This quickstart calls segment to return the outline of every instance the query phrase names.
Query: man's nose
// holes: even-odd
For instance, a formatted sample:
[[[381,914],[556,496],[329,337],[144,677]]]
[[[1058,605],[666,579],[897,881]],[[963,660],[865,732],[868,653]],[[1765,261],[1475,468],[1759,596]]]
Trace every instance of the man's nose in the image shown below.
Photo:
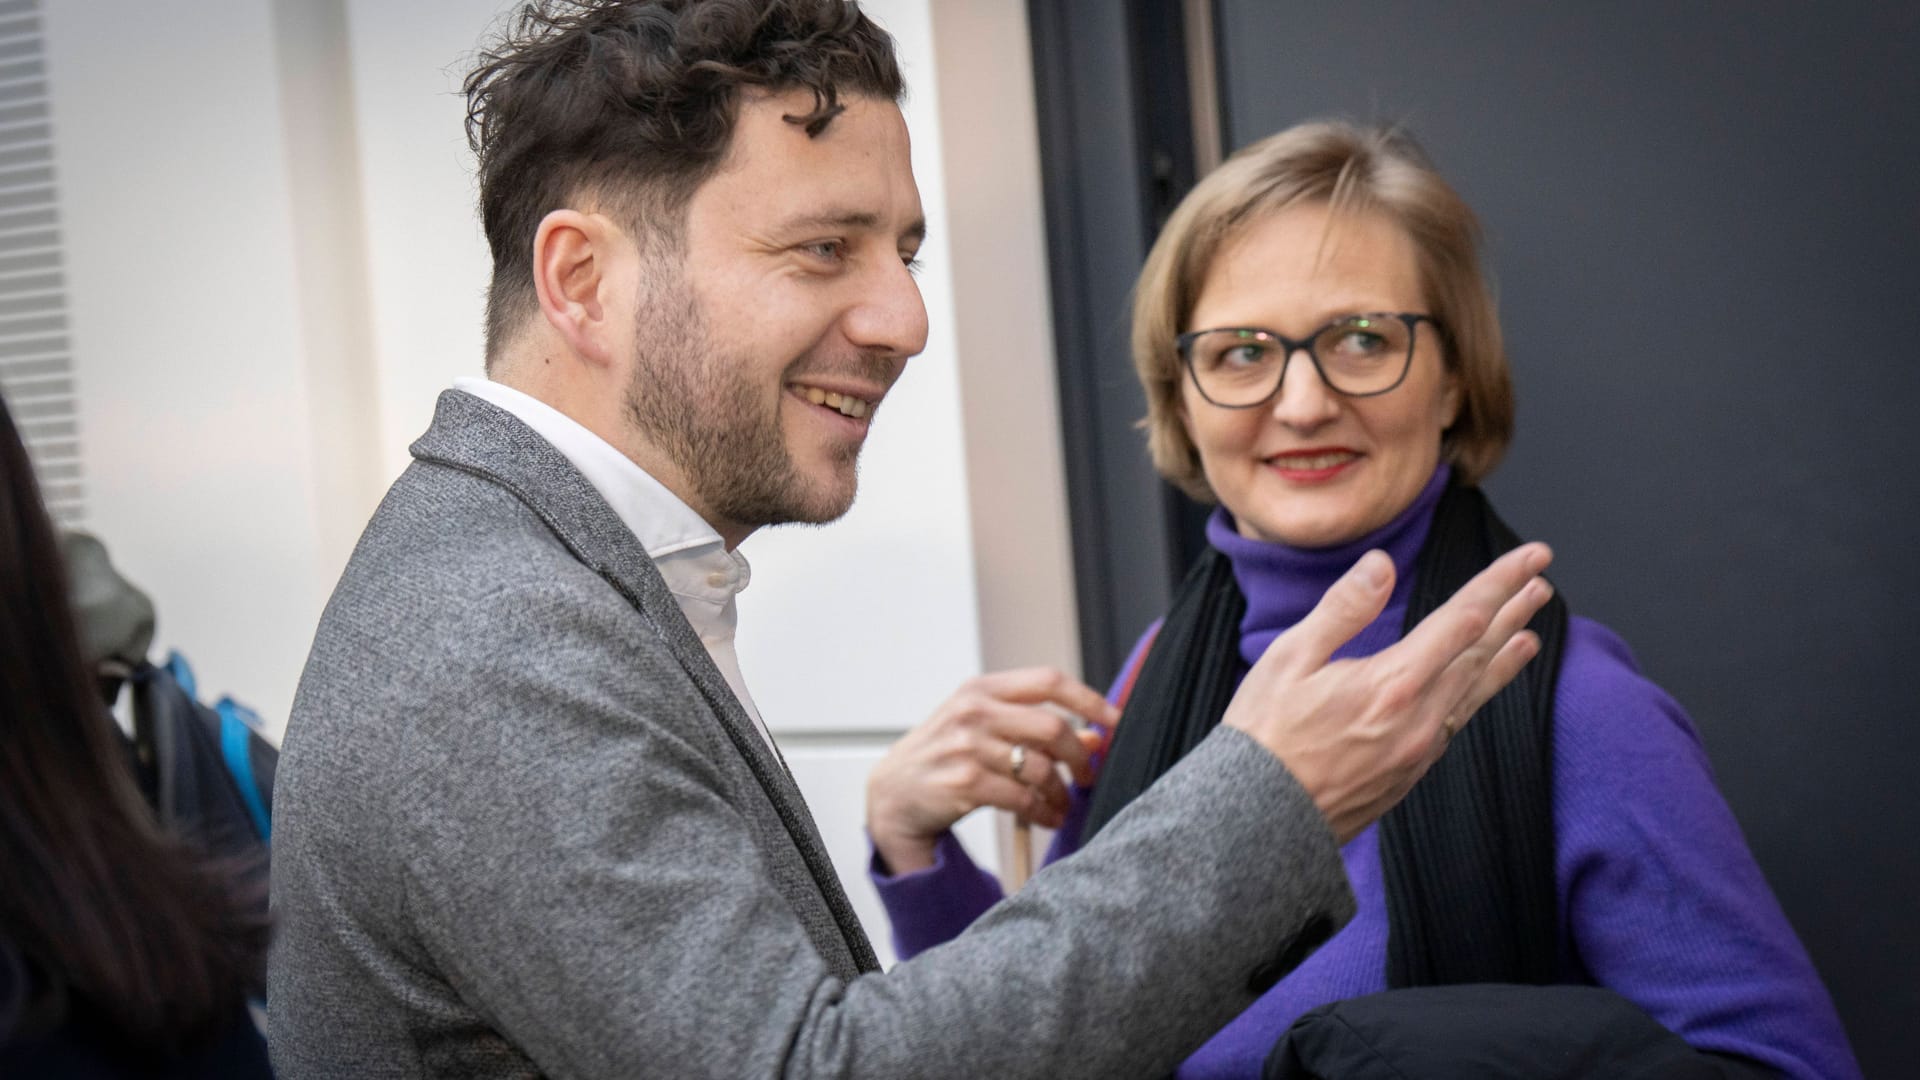
[[[846,315],[845,327],[849,341],[863,349],[904,359],[924,351],[928,336],[928,316],[917,282],[904,263],[888,259],[888,264],[877,267],[864,285],[861,296]]]
[[[1338,394],[1325,382],[1312,358],[1304,348],[1293,349],[1284,362],[1280,388],[1273,402],[1272,415],[1278,422],[1291,428],[1307,430],[1317,427],[1335,418],[1339,410]]]

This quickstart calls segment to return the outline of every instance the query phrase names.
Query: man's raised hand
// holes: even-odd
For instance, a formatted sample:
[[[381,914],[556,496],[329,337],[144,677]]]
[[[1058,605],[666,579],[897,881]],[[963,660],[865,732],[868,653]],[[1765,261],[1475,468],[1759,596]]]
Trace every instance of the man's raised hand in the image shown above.
[[[1332,654],[1379,616],[1393,590],[1394,572],[1390,558],[1371,551],[1332,587],[1307,617],[1276,639],[1250,671],[1227,708],[1222,722],[1247,732],[1278,757],[1309,792],[1342,844],[1394,806],[1442,753],[1453,734],[1539,651],[1539,639],[1524,626],[1553,592],[1540,574],[1552,560],[1547,545],[1532,542],[1507,553],[1469,582],[1396,644],[1365,659],[1333,661]]]

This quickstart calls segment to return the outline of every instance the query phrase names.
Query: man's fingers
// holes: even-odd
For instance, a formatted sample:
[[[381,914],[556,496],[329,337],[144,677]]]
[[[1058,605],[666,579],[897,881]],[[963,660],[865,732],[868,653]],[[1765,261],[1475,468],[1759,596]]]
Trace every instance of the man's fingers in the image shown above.
[[[1493,659],[1471,684],[1465,695],[1454,708],[1452,715],[1459,718],[1457,722],[1463,724],[1502,688],[1508,684],[1539,651],[1540,643],[1538,636],[1528,629],[1507,640]]]
[[[1383,552],[1374,549],[1366,554],[1324,594],[1310,614],[1275,640],[1261,659],[1261,664],[1279,663],[1294,671],[1310,671],[1325,665],[1334,653],[1378,617],[1391,595],[1395,573],[1391,559]]]
[[[1534,578],[1500,609],[1487,630],[1446,669],[1435,683],[1431,696],[1436,703],[1468,716],[1476,706],[1462,710],[1458,702],[1470,696],[1472,689],[1478,686],[1501,651],[1520,633],[1553,593],[1552,586],[1543,579]],[[1488,691],[1489,696],[1513,676],[1509,674]]]
[[[1415,685],[1431,685],[1465,653],[1475,647],[1508,610],[1508,606],[1551,561],[1551,550],[1544,544],[1530,543],[1508,552],[1460,588],[1453,597],[1426,618],[1389,651],[1397,668]],[[1543,595],[1532,605],[1534,610],[1546,600]]]

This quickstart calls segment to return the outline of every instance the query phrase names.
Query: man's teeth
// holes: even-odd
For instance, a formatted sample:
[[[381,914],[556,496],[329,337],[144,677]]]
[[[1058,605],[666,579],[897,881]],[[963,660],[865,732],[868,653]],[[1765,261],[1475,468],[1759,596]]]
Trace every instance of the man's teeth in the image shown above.
[[[1283,468],[1294,470],[1309,471],[1329,468],[1345,463],[1355,456],[1349,452],[1330,452],[1316,455],[1284,455],[1272,459],[1273,463]]]
[[[824,405],[852,418],[864,418],[872,412],[872,405],[861,399],[828,391],[815,387],[807,387],[804,392],[809,401],[817,405]]]

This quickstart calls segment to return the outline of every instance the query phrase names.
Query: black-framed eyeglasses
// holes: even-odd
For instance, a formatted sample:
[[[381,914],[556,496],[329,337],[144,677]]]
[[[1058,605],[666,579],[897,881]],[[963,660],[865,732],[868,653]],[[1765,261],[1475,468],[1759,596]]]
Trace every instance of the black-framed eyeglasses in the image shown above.
[[[1289,357],[1296,351],[1305,350],[1323,382],[1334,391],[1349,397],[1366,397],[1387,393],[1402,384],[1410,367],[1419,323],[1425,322],[1444,332],[1437,320],[1423,313],[1371,313],[1349,315],[1333,320],[1304,339],[1293,339],[1264,328],[1245,327],[1202,329],[1177,336],[1175,345],[1203,399],[1223,408],[1252,408],[1266,403],[1279,392]]]

